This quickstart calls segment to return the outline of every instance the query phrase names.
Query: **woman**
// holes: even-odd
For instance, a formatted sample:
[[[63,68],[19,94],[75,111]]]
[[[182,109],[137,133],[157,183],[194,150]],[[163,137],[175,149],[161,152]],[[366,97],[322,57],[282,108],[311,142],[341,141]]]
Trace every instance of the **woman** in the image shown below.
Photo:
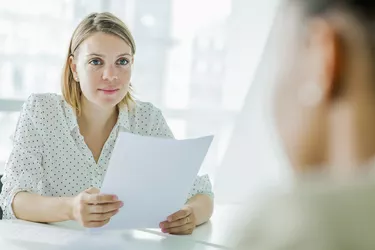
[[[278,131],[296,175],[297,181],[292,189],[285,193],[277,195],[264,205],[244,229],[239,249],[331,249],[375,249],[373,231],[375,227],[374,212],[374,203],[375,182],[367,170],[373,168],[375,153],[375,60],[374,45],[375,1],[359,0],[288,0],[276,22],[272,40],[276,53],[272,59],[277,65],[274,77],[273,95],[274,113]]]
[[[25,104],[21,113],[14,138],[14,147],[8,162],[2,179],[4,186],[0,199],[5,219],[20,219],[37,222],[56,222],[68,220],[74,220],[86,227],[100,227],[106,224],[125,204],[117,198],[115,194],[109,195],[100,194],[100,189],[117,136],[121,130],[141,135],[172,138],[173,136],[160,111],[151,104],[134,100],[130,81],[136,48],[133,37],[124,23],[110,13],[95,13],[86,17],[78,26],[72,35],[62,78],[62,96],[51,94],[32,95]],[[159,225],[163,232],[175,234],[191,234],[196,226],[209,220],[213,209],[211,185],[207,175],[196,179],[185,206]]]

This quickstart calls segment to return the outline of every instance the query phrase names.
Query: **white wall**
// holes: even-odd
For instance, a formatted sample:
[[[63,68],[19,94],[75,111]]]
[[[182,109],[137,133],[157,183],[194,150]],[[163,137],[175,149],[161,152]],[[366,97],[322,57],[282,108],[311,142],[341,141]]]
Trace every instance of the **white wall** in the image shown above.
[[[242,110],[238,118],[222,163],[215,177],[216,202],[237,203],[245,201],[249,195],[256,193],[264,187],[268,187],[281,181],[289,175],[285,166],[286,162],[272,124],[270,104],[270,85],[274,68],[272,63],[275,59],[267,56],[272,54],[268,46],[264,49],[274,18],[279,1],[273,1],[237,0],[236,13],[233,17],[233,32],[232,36],[234,49],[229,57],[234,60],[238,60],[239,69],[229,77],[228,82],[234,79],[232,93],[239,98],[245,98]],[[238,85],[239,81],[252,81],[251,87],[247,90],[244,84]]]

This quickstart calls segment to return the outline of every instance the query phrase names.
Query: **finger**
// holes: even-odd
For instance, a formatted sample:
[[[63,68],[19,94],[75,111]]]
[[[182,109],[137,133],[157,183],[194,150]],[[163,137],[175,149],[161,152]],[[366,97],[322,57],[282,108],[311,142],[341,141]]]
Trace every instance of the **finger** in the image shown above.
[[[87,228],[94,228],[101,227],[105,225],[109,222],[109,219],[108,219],[104,221],[93,221],[87,222],[84,226]]]
[[[167,229],[176,227],[180,227],[193,221],[190,218],[190,216],[183,218],[176,221],[170,222],[164,222],[160,223],[160,227],[164,229]]]
[[[84,198],[87,204],[97,204],[110,203],[117,202],[119,201],[117,196],[116,195],[98,194],[89,194],[86,196],[84,196]]]
[[[85,189],[85,193],[92,194],[96,194],[100,193],[100,190],[98,188],[92,187],[90,188],[86,190]]]
[[[193,223],[189,223],[179,227],[176,227],[163,230],[163,232],[169,233],[172,234],[177,234],[188,231],[188,230],[192,230],[194,228],[194,224]]]
[[[90,214],[88,217],[89,222],[97,222],[104,221],[108,220],[119,212],[119,210],[114,210],[116,211],[106,212],[108,213],[96,214]]]
[[[179,211],[167,217],[169,218],[167,218],[168,222],[178,221],[176,220],[178,220],[186,217],[190,215],[191,213],[191,211],[187,210],[179,210]]]
[[[111,212],[120,209],[122,206],[123,208],[123,202],[119,201],[112,203],[101,204],[95,205],[88,205],[88,210],[90,214],[101,214]]]

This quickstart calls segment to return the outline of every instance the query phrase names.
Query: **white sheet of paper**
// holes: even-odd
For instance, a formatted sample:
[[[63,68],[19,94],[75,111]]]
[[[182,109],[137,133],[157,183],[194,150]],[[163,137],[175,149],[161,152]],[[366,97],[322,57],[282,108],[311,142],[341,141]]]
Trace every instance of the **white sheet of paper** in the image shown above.
[[[115,147],[111,157],[105,178],[101,188],[101,193],[117,195],[124,205],[116,215],[112,217],[109,223],[103,227],[95,230],[120,229],[158,228],[160,222],[166,220],[167,216],[181,209],[185,203],[189,192],[193,186],[194,182],[212,141],[214,136],[201,137],[196,139],[180,140],[148,137],[136,135],[128,133],[120,133],[117,139]]]

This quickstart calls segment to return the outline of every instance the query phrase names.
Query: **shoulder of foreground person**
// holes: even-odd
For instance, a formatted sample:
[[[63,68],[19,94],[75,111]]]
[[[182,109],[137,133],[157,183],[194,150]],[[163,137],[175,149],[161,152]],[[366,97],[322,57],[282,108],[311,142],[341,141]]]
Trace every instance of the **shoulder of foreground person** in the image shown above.
[[[368,250],[375,249],[375,238],[373,234],[375,227],[375,216],[373,216],[375,209],[375,181],[359,179],[343,183],[315,182],[317,183],[297,184],[288,192],[271,195],[261,203],[257,207],[253,213],[240,215],[246,220],[238,227],[239,237],[239,243],[236,249],[241,250],[249,249],[268,250],[294,249],[303,250],[318,249],[323,250],[356,249]]]

